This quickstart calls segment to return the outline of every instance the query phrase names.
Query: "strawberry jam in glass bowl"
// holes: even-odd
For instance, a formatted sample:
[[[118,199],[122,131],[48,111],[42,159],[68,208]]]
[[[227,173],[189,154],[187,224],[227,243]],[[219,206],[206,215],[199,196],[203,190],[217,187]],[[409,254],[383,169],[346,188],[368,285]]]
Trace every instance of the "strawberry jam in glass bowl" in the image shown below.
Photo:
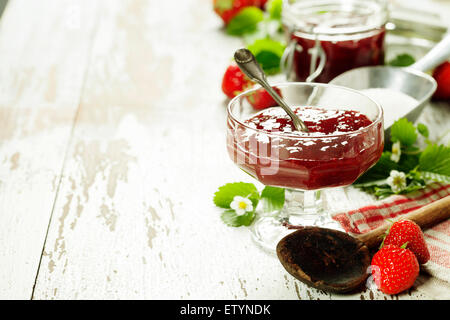
[[[292,121],[282,108],[277,106],[261,110],[255,110],[249,102],[251,96],[260,89],[249,90],[235,97],[228,106],[227,146],[229,155],[237,166],[265,185],[286,188],[286,199],[284,208],[278,212],[269,212],[259,215],[252,228],[254,240],[264,248],[273,251],[279,240],[291,230],[285,226],[312,225],[338,229],[339,226],[324,209],[321,190],[336,187],[348,186],[378,161],[382,153],[384,141],[382,109],[378,104],[360,92],[351,89],[325,84],[292,82],[274,86],[285,100],[307,125],[309,133],[301,132],[293,130]]]
[[[327,83],[340,74],[351,69],[364,66],[382,65],[384,61],[385,49],[384,43],[385,35],[385,26],[388,16],[386,0],[286,0],[283,6],[283,24],[287,32],[289,44],[284,57],[284,67],[289,80]]]

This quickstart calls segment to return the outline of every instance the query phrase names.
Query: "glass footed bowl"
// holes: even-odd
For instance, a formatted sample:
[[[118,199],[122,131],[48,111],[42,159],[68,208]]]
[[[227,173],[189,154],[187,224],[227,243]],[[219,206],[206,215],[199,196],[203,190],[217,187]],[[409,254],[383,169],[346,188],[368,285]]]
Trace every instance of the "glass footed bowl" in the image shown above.
[[[372,122],[368,125],[353,131],[328,134],[320,132],[307,133],[276,131],[275,126],[270,131],[258,128],[248,120],[264,112],[286,117],[284,112],[279,106],[261,111],[254,108],[249,101],[254,101],[255,95],[260,94],[259,87],[242,93],[230,101],[228,106],[227,133],[227,147],[230,158],[240,168],[265,185],[286,188],[286,201],[283,209],[278,212],[267,212],[259,214],[252,226],[253,239],[263,248],[274,252],[276,245],[281,238],[292,231],[293,226],[316,226],[340,229],[339,224],[331,218],[330,213],[324,210],[321,190],[350,185],[378,161],[382,153],[384,143],[383,122],[383,112],[381,107],[367,96],[355,90],[327,84],[291,82],[273,86],[291,107],[319,108],[330,112],[334,110],[351,111],[364,115]],[[305,115],[304,121],[309,126],[315,124]]]

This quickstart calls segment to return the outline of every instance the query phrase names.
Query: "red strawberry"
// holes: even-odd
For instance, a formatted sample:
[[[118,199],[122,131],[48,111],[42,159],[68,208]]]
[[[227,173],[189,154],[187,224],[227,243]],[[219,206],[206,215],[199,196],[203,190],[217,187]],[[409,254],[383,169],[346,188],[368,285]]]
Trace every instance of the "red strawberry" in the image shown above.
[[[240,93],[248,89],[253,86],[253,82],[241,71],[237,65],[233,64],[227,68],[222,81],[222,90],[229,98],[233,98]]]
[[[265,6],[268,0],[260,0],[258,5],[261,9],[265,9]]]
[[[214,0],[213,4],[214,6],[214,10],[222,19],[226,26],[230,22],[235,15],[239,13],[239,11],[246,7],[250,6],[254,6],[259,7],[263,9],[266,2],[266,0]]]
[[[381,291],[387,294],[396,294],[408,289],[413,285],[419,273],[419,265],[416,257],[410,250],[388,244],[378,251],[374,256],[372,260],[372,275],[375,283]]]
[[[254,92],[253,94],[249,95],[247,99],[249,102],[255,109],[260,110],[278,105],[278,104],[270,95],[264,88],[260,88],[260,89]],[[274,87],[273,87],[276,92],[281,96],[281,92],[278,88]]]
[[[437,82],[438,86],[436,92],[435,92],[433,97],[439,99],[450,99],[450,62],[447,61],[442,64],[435,69],[433,73],[433,76]]]
[[[399,247],[406,243],[407,243],[406,248],[412,251],[416,256],[420,264],[426,263],[430,258],[430,254],[427,247],[422,231],[418,225],[414,222],[410,220],[406,219],[394,222],[390,228],[388,234],[384,240],[383,245],[394,245]]]

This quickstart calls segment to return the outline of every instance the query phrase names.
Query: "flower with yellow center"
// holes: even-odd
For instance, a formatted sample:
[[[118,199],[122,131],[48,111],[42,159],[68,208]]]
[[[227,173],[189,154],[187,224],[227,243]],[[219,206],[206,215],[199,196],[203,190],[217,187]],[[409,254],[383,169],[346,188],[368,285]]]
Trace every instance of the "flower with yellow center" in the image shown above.
[[[251,201],[247,198],[240,196],[235,196],[232,201],[230,205],[231,208],[235,211],[238,216],[245,214],[247,212],[253,211],[253,205]]]
[[[396,170],[391,170],[390,175],[387,179],[388,184],[391,188],[394,193],[398,193],[405,189],[407,185],[406,182],[406,176],[404,172],[400,172]]]
[[[392,151],[390,159],[395,162],[398,162],[400,160],[401,152],[401,145],[399,140],[392,145]]]

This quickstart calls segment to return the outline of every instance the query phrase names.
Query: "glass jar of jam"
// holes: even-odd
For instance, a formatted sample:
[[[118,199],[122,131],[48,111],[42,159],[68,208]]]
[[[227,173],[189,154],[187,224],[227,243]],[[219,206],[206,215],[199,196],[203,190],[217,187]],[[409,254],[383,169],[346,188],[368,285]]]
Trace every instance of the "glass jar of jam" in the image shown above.
[[[287,33],[289,42],[283,58],[282,64],[288,79],[292,81],[320,82],[327,83],[340,74],[351,69],[364,66],[382,65],[384,61],[385,47],[384,43],[385,35],[385,27],[388,17],[387,0],[285,0],[283,6],[283,14],[282,18],[284,27]]]

